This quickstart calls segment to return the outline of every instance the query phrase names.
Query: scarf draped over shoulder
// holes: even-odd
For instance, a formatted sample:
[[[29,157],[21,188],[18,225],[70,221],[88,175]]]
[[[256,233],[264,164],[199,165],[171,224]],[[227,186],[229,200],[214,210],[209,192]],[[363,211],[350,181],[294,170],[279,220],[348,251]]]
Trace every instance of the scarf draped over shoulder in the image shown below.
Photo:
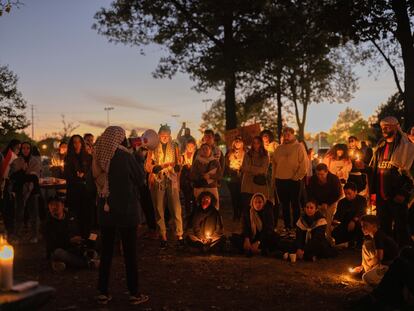
[[[118,148],[120,149],[127,150],[125,147],[121,146],[121,144],[125,138],[125,131],[121,127],[115,126],[109,126],[104,132],[97,140],[94,150],[93,155],[93,160],[92,167],[93,175],[99,196],[102,198],[107,198],[109,195],[109,184],[108,177],[110,162]]]

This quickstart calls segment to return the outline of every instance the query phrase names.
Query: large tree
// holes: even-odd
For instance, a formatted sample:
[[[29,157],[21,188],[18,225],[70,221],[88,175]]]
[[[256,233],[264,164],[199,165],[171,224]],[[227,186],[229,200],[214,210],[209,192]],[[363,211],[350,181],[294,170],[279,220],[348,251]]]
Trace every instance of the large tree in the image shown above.
[[[347,107],[343,112],[339,113],[338,118],[330,130],[328,135],[328,139],[329,143],[346,143],[349,136],[355,136],[361,140],[368,140],[373,134],[372,130],[367,120],[364,119],[360,111],[353,110],[352,108]]]
[[[382,58],[392,71],[397,88],[404,103],[405,122],[404,127],[407,128],[414,124],[414,14],[414,0],[352,0],[347,1],[341,0],[332,1],[335,12],[334,17],[338,26],[338,32],[343,34],[345,38],[351,38],[357,43],[363,43],[364,48],[370,45],[377,53],[371,53],[377,63],[378,56]],[[401,74],[399,64],[401,62]],[[368,52],[372,52],[371,48]]]
[[[300,139],[304,139],[304,135],[308,109],[310,104],[326,102],[337,103],[348,101],[356,88],[356,79],[351,66],[357,55],[338,31],[335,21],[331,19],[331,2],[322,0],[294,0],[290,1],[272,1],[272,9],[267,11],[260,27],[265,30],[261,38],[266,44],[267,48],[262,58],[256,59],[256,67],[246,74],[246,89],[257,97],[270,98],[276,101],[280,117],[282,106],[292,106],[295,113],[295,120],[298,126]],[[281,131],[281,122],[283,118],[279,118],[278,131]]]
[[[263,129],[268,129],[275,133],[277,132],[277,126],[279,115],[277,111],[277,107],[275,103],[269,100],[261,100],[254,102],[248,102],[246,105],[246,100],[243,101],[239,100],[236,104],[237,117],[238,119],[237,127],[243,126],[256,123],[259,123]],[[210,108],[202,114],[202,122],[199,129],[202,131],[209,128],[217,131],[220,135],[224,135],[225,131],[225,105],[223,100],[219,99],[212,104]],[[292,113],[286,108],[284,108],[284,115],[285,119],[280,121],[285,125],[291,119]],[[252,101],[254,99],[249,98],[248,101]]]
[[[237,127],[236,100],[236,92],[239,73],[243,71],[249,59],[262,50],[257,28],[263,15],[263,9],[269,2],[265,0],[229,0],[225,1],[205,0],[190,1],[180,0],[117,0],[112,3],[109,9],[102,8],[95,16],[96,22],[93,26],[99,33],[108,37],[110,41],[140,47],[153,43],[163,46],[167,50],[167,55],[161,59],[157,68],[154,73],[155,77],[171,77],[179,71],[188,73],[192,79],[196,81],[196,89],[205,90],[209,88],[224,89],[225,103],[226,129],[231,129]]]
[[[29,124],[24,111],[26,108],[26,102],[23,97],[21,92],[17,88],[18,77],[6,66],[0,66],[0,135],[5,135],[9,132],[14,132],[26,128]]]

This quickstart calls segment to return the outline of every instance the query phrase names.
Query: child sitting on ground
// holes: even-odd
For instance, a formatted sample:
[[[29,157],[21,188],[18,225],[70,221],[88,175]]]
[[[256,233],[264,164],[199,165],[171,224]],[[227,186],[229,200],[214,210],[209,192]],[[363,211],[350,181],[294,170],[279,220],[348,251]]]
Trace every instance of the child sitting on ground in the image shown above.
[[[98,254],[92,247],[97,235],[91,234],[89,241],[84,241],[79,235],[75,234],[76,230],[75,221],[66,216],[63,200],[56,197],[50,199],[48,203],[49,215],[48,219],[45,225],[45,230],[46,252],[47,258],[51,260],[52,269],[57,272],[65,270],[67,266],[75,268],[95,268],[99,266]]]
[[[210,251],[218,250],[222,249],[225,243],[225,238],[223,232],[223,226],[221,217],[218,210],[216,208],[216,198],[212,193],[205,191],[200,194],[197,199],[197,206],[194,211],[192,218],[192,222],[191,231],[187,237],[188,244],[192,247],[197,248],[205,252]]]
[[[325,217],[317,209],[317,205],[316,201],[311,200],[307,202],[303,213],[297,222],[296,241],[296,246],[297,250],[296,253],[297,259],[302,259],[310,261],[314,261],[318,258],[327,258],[336,256],[336,251],[330,245],[325,235],[327,224]]]
[[[353,273],[363,273],[362,278],[367,284],[374,286],[379,284],[386,271],[388,270],[388,266],[398,255],[398,246],[395,241],[384,233],[379,227],[379,219],[374,215],[364,215],[361,219],[361,227],[366,239],[365,240],[362,249],[362,261],[361,265],[352,269]]]

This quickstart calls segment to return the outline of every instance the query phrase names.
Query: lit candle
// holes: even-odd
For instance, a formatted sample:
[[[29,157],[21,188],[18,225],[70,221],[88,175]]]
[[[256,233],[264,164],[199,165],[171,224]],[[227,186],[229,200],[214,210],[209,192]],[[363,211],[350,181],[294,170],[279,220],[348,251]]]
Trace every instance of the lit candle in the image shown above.
[[[206,232],[206,238],[209,239],[211,238],[211,233],[210,232]]]
[[[352,273],[354,272],[354,269],[351,267],[349,267],[348,270],[351,274]]]
[[[12,288],[13,284],[13,265],[14,251],[12,246],[7,243],[7,241],[3,240],[3,238],[0,239],[4,242],[0,244],[0,289],[3,290],[9,290]]]

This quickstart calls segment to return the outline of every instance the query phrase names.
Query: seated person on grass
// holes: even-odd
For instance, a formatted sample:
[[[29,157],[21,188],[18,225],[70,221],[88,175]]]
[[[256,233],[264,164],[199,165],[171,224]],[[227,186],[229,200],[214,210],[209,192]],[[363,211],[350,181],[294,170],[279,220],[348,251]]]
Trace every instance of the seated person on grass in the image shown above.
[[[91,234],[89,241],[84,241],[80,236],[76,234],[76,228],[75,221],[66,216],[63,200],[55,197],[50,199],[48,203],[49,216],[45,224],[44,233],[46,245],[46,252],[47,258],[51,260],[52,269],[55,271],[63,271],[66,267],[79,268],[96,268],[99,264],[97,252],[93,248],[95,243],[96,235]]]
[[[297,259],[303,259],[309,261],[316,261],[317,258],[327,258],[336,256],[336,250],[331,247],[326,237],[325,231],[326,233],[327,222],[325,218],[317,208],[317,202],[310,200],[306,204],[304,211],[297,223],[296,238],[296,250]]]
[[[242,219],[242,234],[233,234],[231,238],[233,245],[240,251],[249,256],[260,254],[266,255],[267,254],[278,250],[280,245],[279,236],[274,231],[274,227],[273,206],[262,193],[255,193],[251,199],[250,204],[250,209],[243,212]]]
[[[352,182],[347,182],[344,187],[345,198],[341,199],[338,204],[336,213],[335,213],[333,222],[334,228],[332,232],[332,236],[335,240],[335,244],[339,244],[347,242],[361,244],[363,236],[361,229],[360,220],[361,216],[365,214],[365,210],[367,206],[367,202],[365,198],[357,193],[357,186]]]
[[[212,193],[205,191],[200,194],[197,199],[197,205],[192,216],[192,222],[191,231],[187,237],[188,244],[192,247],[197,248],[205,252],[219,250],[224,247],[225,237],[223,233],[223,226],[221,217],[218,210],[216,208],[216,198]]]
[[[395,241],[384,233],[379,227],[379,219],[374,215],[366,215],[361,218],[361,227],[366,239],[363,244],[362,251],[362,264],[352,269],[352,272],[357,273],[363,273],[362,278],[367,284],[374,286],[378,284],[388,269],[388,265],[398,256],[398,246]]]

